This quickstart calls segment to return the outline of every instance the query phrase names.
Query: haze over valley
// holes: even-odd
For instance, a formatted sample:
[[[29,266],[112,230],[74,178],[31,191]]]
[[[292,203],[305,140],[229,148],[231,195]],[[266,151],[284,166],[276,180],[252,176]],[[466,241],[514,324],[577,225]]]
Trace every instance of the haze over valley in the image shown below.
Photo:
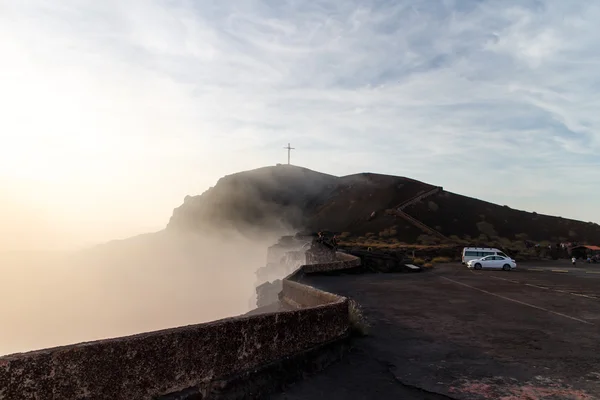
[[[105,338],[114,337],[204,322],[245,313],[255,307],[255,271],[265,265],[267,247],[277,239],[273,236],[265,235],[264,240],[248,239],[230,233],[226,239],[220,236],[207,236],[161,232],[133,238],[121,243],[113,243],[83,251],[66,253],[0,254],[1,289],[0,294],[0,355]]]

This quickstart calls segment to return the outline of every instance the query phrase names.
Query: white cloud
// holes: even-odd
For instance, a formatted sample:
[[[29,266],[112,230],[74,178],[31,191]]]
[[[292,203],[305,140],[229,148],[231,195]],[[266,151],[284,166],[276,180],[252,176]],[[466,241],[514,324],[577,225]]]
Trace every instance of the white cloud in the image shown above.
[[[71,218],[72,230],[85,229],[75,221],[86,215],[86,229],[104,232],[95,236],[123,235],[165,224],[171,211],[186,194],[200,193],[225,173],[285,161],[284,145],[290,140],[295,148],[292,162],[320,171],[343,174],[365,170],[409,176],[440,184],[452,190],[492,201],[506,198],[506,192],[514,193],[513,207],[527,207],[555,195],[564,201],[552,204],[559,215],[570,203],[573,217],[600,220],[595,204],[600,145],[597,87],[600,83],[598,50],[600,6],[593,2],[528,2],[444,1],[442,6],[427,2],[395,1],[168,2],[156,1],[124,1],[0,2],[0,50],[5,61],[0,65],[0,104],[8,116],[0,121],[2,179],[10,184],[29,182],[29,192],[42,191],[61,210],[60,218]],[[107,219],[112,219],[111,229],[98,227]],[[69,216],[75,207],[80,209],[77,217]]]

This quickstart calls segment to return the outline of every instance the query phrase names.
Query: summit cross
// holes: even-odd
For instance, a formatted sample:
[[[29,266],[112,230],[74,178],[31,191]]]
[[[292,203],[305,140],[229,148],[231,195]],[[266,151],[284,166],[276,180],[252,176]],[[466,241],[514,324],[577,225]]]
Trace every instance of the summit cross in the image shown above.
[[[288,150],[288,165],[290,165],[290,154],[291,150],[296,149],[291,147],[290,148],[290,143],[288,143],[287,147],[285,147],[283,148]]]

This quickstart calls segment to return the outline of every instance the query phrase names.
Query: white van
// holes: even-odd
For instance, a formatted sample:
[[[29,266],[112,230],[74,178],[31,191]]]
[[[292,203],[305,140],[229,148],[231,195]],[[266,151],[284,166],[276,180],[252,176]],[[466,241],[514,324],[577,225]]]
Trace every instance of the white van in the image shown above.
[[[469,261],[482,258],[491,255],[496,255],[504,257],[511,258],[507,255],[498,249],[493,248],[464,247],[462,253],[462,263],[465,264]]]

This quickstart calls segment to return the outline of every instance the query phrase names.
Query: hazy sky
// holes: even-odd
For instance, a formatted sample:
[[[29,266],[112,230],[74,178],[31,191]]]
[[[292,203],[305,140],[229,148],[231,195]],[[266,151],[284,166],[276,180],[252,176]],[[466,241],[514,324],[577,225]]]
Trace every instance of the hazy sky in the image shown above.
[[[0,0],[0,226],[1,249],[70,247],[161,229],[186,194],[199,194],[228,173],[286,161],[286,142],[297,148],[291,162],[313,169],[339,175],[368,171],[407,176],[443,186],[449,190],[524,209],[600,222],[598,209],[600,145],[597,86],[600,82],[600,3],[596,1],[332,1],[135,1],[89,0],[31,1]]]

